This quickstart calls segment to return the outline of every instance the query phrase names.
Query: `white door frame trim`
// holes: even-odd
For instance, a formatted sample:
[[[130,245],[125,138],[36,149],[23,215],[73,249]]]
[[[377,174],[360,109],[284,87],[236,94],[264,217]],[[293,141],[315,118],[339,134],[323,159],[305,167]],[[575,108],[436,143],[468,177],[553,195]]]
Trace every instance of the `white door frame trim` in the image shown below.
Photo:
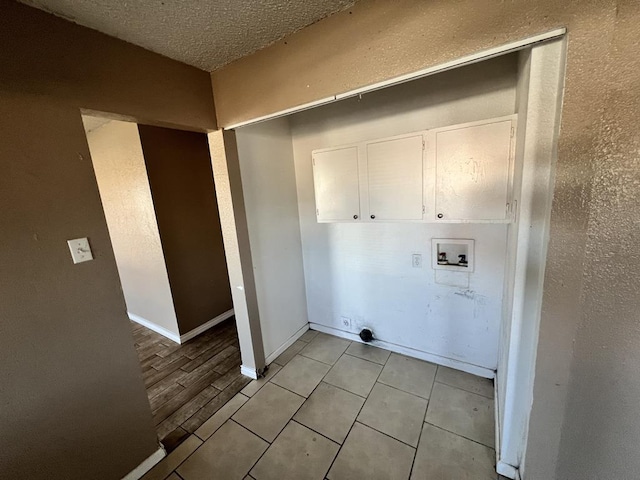
[[[501,338],[501,346],[506,354],[506,364],[498,367],[498,387],[504,381],[505,396],[501,406],[504,422],[496,431],[499,435],[496,449],[498,473],[516,479],[524,475],[523,469],[526,451],[532,402],[542,304],[544,276],[549,238],[551,211],[564,82],[566,57],[566,36],[553,41],[531,47],[527,69],[526,110],[518,137],[521,149],[522,182],[520,191],[516,192],[517,206],[517,220],[513,225],[516,244],[513,270],[507,277],[513,279],[513,292],[510,315],[505,315],[504,325],[509,325],[508,338]],[[498,409],[495,422],[498,428]]]

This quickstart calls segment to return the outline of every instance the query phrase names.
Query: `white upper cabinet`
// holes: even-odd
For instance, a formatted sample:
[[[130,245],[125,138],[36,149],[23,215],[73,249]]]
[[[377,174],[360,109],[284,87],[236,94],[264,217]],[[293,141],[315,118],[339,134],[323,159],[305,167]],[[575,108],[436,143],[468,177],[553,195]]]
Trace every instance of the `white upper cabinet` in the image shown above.
[[[369,219],[383,221],[408,220],[423,220],[423,136],[420,134],[370,143],[366,145],[366,168],[368,188]]]
[[[358,146],[340,148],[317,151],[313,151],[313,168],[317,218],[318,222],[347,221],[347,220],[356,221],[360,219],[360,205],[358,163]]]
[[[435,159],[435,202],[434,221],[505,221],[508,217],[507,211],[511,186],[512,168],[512,138],[516,122],[511,119],[499,121],[476,122],[467,126],[461,125],[434,130],[429,138],[434,139],[433,152]]]
[[[516,115],[456,125],[312,152],[317,218],[318,222],[423,222],[478,223],[505,223],[511,221],[511,213]]]

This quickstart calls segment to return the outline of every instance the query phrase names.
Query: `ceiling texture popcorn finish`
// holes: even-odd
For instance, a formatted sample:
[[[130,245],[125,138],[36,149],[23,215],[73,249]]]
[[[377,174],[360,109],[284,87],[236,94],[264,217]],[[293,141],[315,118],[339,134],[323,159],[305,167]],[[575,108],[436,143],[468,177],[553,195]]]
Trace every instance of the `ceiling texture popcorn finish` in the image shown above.
[[[24,0],[23,3],[174,59],[207,71],[212,71],[228,63],[265,47],[292,33],[321,19],[354,4],[353,0],[145,0],[125,2],[113,0]]]

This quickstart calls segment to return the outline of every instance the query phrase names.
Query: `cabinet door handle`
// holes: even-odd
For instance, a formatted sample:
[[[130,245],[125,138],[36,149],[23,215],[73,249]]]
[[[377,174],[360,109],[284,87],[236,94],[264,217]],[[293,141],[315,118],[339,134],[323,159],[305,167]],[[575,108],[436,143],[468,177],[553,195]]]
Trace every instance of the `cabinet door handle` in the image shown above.
[[[437,216],[437,218],[441,219],[445,216],[441,213],[438,213]]]
[[[358,215],[356,214],[357,215],[353,215],[353,219],[358,219]]]
[[[375,219],[375,215],[371,215],[370,217],[371,219]]]

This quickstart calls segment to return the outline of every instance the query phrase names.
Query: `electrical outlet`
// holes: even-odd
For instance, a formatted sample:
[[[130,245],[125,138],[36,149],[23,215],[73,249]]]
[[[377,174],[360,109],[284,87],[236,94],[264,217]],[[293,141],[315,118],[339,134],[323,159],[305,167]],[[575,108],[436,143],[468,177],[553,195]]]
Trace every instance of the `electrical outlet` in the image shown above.
[[[341,317],[342,326],[345,328],[350,329],[351,327],[351,319],[346,317]]]
[[[412,257],[412,264],[413,268],[422,268],[422,255],[420,254],[413,254]]]

